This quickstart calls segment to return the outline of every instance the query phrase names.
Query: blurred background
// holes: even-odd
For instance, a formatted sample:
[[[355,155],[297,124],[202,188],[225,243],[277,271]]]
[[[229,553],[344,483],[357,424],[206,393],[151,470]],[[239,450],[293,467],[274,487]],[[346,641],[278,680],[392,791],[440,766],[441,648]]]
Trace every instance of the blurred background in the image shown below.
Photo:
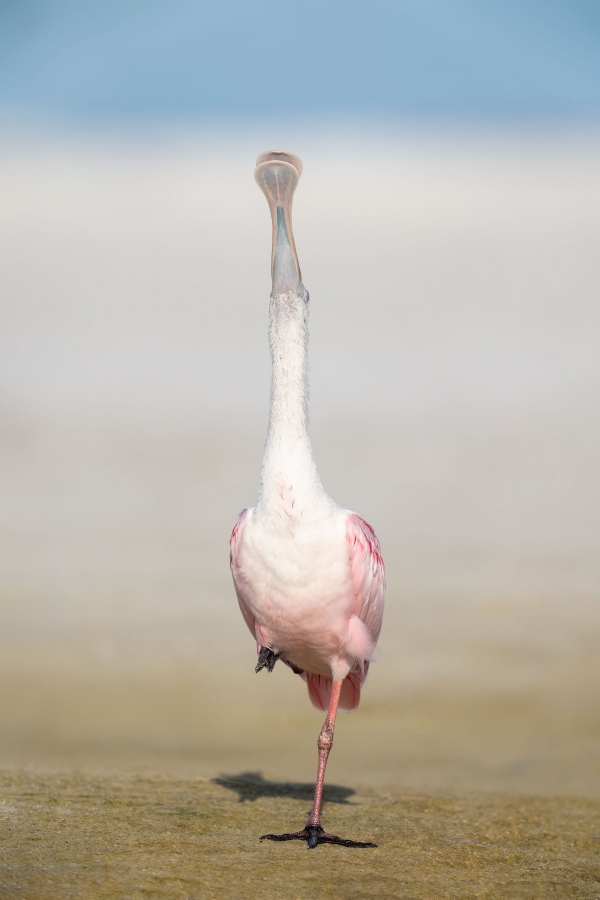
[[[342,717],[329,777],[341,784],[448,791],[477,789],[600,796],[600,472],[600,351],[600,8],[591,0],[368,0],[305,0],[277,9],[264,2],[4,0],[0,4],[0,764],[213,775],[257,771],[286,780],[312,780],[322,715],[311,708],[304,685],[287,670],[254,677],[255,647],[237,608],[228,568],[228,538],[239,510],[255,501],[268,409],[270,366],[267,342],[270,247],[270,215],[252,177],[256,155],[273,147],[300,154],[305,167],[294,210],[296,243],[311,302],[311,426],[317,464],[329,493],[373,522],[382,542],[390,582],[379,664],[373,667],[358,713]]]

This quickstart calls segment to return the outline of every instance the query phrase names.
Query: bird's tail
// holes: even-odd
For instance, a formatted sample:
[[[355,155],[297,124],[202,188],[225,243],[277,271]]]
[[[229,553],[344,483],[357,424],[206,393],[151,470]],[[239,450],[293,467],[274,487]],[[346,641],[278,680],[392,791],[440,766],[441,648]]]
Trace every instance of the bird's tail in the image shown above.
[[[364,662],[364,674],[358,667],[350,672],[343,682],[339,702],[339,709],[352,710],[358,707],[360,701],[361,687],[368,671],[369,663]],[[301,676],[306,682],[310,699],[314,706],[321,710],[328,711],[332,689],[332,677],[307,672],[303,672]]]

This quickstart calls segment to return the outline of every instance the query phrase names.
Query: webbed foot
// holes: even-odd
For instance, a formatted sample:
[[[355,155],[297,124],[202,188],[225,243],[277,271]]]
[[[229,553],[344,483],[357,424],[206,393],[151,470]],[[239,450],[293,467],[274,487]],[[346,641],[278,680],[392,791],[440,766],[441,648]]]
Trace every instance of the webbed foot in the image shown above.
[[[346,847],[365,848],[374,848],[378,846],[374,843],[370,842],[361,842],[342,838],[325,832],[320,825],[307,825],[302,831],[280,834],[268,834],[261,836],[260,840],[282,841],[297,840],[306,840],[309,849],[314,849],[318,844],[327,843],[342,845]]]

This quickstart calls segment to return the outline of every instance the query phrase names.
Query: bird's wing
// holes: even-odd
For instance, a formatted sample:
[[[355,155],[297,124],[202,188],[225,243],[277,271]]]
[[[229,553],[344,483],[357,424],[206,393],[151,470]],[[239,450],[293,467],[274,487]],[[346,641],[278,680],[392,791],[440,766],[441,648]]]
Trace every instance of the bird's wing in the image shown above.
[[[372,528],[362,517],[355,513],[348,511],[347,526],[347,540],[349,545],[352,580],[357,605],[355,613],[366,626],[375,644],[378,639],[382,623],[385,589],[385,570],[379,541]]]
[[[255,618],[250,609],[244,597],[246,583],[239,562],[239,550],[242,538],[247,515],[252,510],[244,509],[240,514],[234,527],[230,539],[230,566],[240,609],[248,627],[252,634],[255,635]]]

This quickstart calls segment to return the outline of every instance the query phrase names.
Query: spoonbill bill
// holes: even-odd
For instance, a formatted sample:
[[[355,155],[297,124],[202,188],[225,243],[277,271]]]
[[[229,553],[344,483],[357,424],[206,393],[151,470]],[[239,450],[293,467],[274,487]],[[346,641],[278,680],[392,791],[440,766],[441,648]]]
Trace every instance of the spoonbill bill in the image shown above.
[[[374,847],[372,843],[344,839],[328,833],[320,826],[325,769],[333,741],[337,709],[356,709],[381,628],[386,577],[379,542],[371,526],[360,516],[339,506],[323,489],[316,467],[309,437],[307,359],[309,295],[303,284],[292,229],[292,199],[302,171],[301,159],[291,153],[272,151],[259,155],[254,175],[269,204],[272,220],[272,285],[269,334],[272,359],[272,375],[269,422],[256,507],[242,510],[231,536],[231,570],[241,612],[257,644],[256,673],[266,668],[270,673],[279,659],[306,682],[312,703],[328,713],[318,739],[318,766],[313,807],[303,830],[281,834],[265,834],[262,839],[278,841],[306,839],[309,849],[326,842],[352,847]]]

